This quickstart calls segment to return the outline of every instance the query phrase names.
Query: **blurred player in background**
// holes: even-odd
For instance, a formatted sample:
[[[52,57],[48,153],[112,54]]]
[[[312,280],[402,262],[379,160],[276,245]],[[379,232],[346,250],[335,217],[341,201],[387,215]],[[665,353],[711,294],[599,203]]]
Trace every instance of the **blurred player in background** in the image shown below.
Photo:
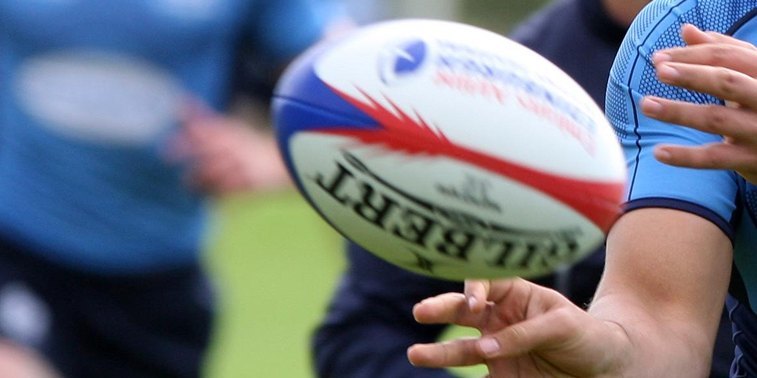
[[[36,350],[66,377],[198,377],[214,319],[214,294],[201,262],[212,196],[271,187],[287,181],[272,138],[225,114],[231,93],[237,47],[244,45],[262,75],[260,80],[272,82],[290,59],[321,38],[331,16],[328,0],[206,0],[28,1],[0,0],[0,215],[0,334],[5,340]]]
[[[611,229],[607,242],[607,262],[602,280],[588,312],[581,310],[557,293],[518,279],[467,283],[464,294],[450,294],[421,302],[414,312],[419,321],[463,324],[481,329],[484,338],[411,348],[408,355],[415,364],[438,367],[486,362],[492,377],[528,376],[537,369],[545,375],[588,376],[699,377],[707,375],[722,304],[725,298],[733,325],[736,350],[731,377],[756,377],[757,373],[755,295],[757,276],[755,272],[755,185],[757,181],[757,112],[757,47],[757,2],[717,0],[655,1],[640,14],[624,42],[612,70],[608,90],[607,113],[626,151],[631,175],[626,212]]]
[[[443,325],[418,326],[411,315],[412,306],[421,299],[448,291],[460,291],[463,284],[427,278],[401,269],[385,262],[350,242],[347,248],[348,267],[334,295],[326,316],[316,332],[313,343],[317,372],[320,377],[397,377],[402,376],[447,378],[453,375],[446,370],[414,368],[406,359],[406,347],[417,342],[425,343],[437,340],[447,327]],[[510,37],[539,53],[559,66],[585,88],[598,104],[604,105],[609,72],[626,31],[636,15],[650,1],[646,0],[559,0],[550,4],[519,25]],[[534,280],[539,284],[557,289],[579,306],[584,306],[591,302],[604,266],[604,250],[601,249],[565,272]],[[711,377],[727,377],[733,349],[730,339],[730,325],[724,316],[719,334],[716,358]]]

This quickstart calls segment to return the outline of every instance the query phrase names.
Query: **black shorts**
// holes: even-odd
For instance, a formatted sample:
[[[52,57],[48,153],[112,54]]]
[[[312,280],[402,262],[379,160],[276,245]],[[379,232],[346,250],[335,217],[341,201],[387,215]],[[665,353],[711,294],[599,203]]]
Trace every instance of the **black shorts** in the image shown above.
[[[195,265],[164,272],[140,275],[104,276],[67,269],[25,253],[6,242],[0,241],[0,335],[39,351],[66,377],[125,377],[196,377],[200,375],[204,356],[209,343],[214,315],[214,290],[201,266]]]

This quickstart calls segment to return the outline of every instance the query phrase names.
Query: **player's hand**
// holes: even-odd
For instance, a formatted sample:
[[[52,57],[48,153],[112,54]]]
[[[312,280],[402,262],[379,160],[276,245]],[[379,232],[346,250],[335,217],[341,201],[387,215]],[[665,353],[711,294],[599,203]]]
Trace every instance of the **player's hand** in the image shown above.
[[[237,119],[205,111],[190,110],[185,117],[183,127],[172,144],[170,153],[171,159],[186,162],[188,167],[187,180],[189,185],[210,194],[221,195],[244,191],[273,189],[283,187],[290,182],[272,136],[257,130]]]
[[[657,51],[653,58],[659,79],[665,83],[709,94],[726,101],[727,106],[709,105],[700,105],[649,96],[643,100],[641,108],[646,115],[660,120],[723,136],[723,142],[697,146],[659,145],[655,150],[656,158],[665,163],[678,166],[709,169],[726,169],[736,171],[752,183],[757,183],[757,79],[757,49],[754,45],[715,32],[704,32],[691,25],[685,25],[682,29],[682,37],[688,46]]]
[[[418,322],[427,324],[446,323],[476,328],[481,331],[482,337],[474,339],[461,339],[431,344],[417,344],[408,348],[408,358],[415,366],[434,367],[464,366],[485,363],[489,370],[490,377],[531,377],[535,376],[572,377],[619,376],[614,369],[618,369],[615,341],[625,337],[619,326],[613,323],[597,320],[555,291],[542,287],[521,279],[491,281],[468,281],[465,288],[466,294],[449,293],[424,300],[414,307],[413,314]]]

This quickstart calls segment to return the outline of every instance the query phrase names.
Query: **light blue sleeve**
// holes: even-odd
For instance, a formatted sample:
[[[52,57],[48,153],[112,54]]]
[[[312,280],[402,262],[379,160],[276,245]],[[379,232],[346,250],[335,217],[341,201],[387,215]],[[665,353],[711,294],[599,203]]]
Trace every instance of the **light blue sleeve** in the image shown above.
[[[670,143],[684,145],[698,145],[721,141],[722,137],[679,126],[665,123],[645,117],[640,110],[641,99],[646,95],[650,95],[699,103],[721,103],[717,98],[671,86],[658,82],[651,60],[652,53],[661,48],[684,45],[680,35],[680,28],[683,23],[696,23],[701,20],[697,1],[656,1],[642,12],[632,26],[621,47],[610,74],[606,99],[607,116],[613,126],[625,152],[629,175],[629,184],[627,196],[629,210],[642,207],[662,207],[675,208],[696,213],[710,219],[728,233],[732,233],[730,222],[735,210],[739,186],[738,176],[729,171],[681,168],[662,164],[653,157],[653,147],[660,143]]]

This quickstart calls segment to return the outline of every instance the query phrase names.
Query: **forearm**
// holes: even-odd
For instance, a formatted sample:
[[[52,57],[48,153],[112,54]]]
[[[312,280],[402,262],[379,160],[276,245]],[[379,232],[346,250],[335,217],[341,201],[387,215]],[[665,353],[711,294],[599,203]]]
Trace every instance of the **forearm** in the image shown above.
[[[608,235],[605,271],[594,300],[588,311],[584,311],[556,292],[521,279],[466,281],[465,295],[450,293],[425,300],[414,306],[414,318],[425,324],[451,323],[478,328],[483,336],[479,339],[459,339],[452,342],[414,345],[408,352],[409,359],[417,366],[442,367],[486,363],[492,377],[548,375],[554,376],[607,377],[708,377],[711,354],[729,280],[732,257],[729,253],[730,240],[716,225],[701,217],[673,209],[651,208],[632,211],[622,216]]]
[[[660,314],[660,309],[649,311],[640,311],[640,304],[630,300],[611,295],[606,295],[596,299],[590,308],[589,313],[596,318],[604,321],[607,326],[616,331],[607,334],[613,336],[606,340],[603,351],[607,361],[614,361],[613,366],[608,366],[608,370],[617,372],[611,375],[626,377],[703,377],[709,376],[712,344],[711,337],[699,327],[680,319],[650,316],[650,314]]]
[[[608,236],[605,272],[589,311],[596,318],[612,321],[623,329],[626,338],[616,339],[608,350],[617,354],[624,376],[702,377],[708,375],[711,355],[726,293],[731,264],[730,241],[718,227],[704,218],[677,210],[648,208],[635,210],[622,216]]]

